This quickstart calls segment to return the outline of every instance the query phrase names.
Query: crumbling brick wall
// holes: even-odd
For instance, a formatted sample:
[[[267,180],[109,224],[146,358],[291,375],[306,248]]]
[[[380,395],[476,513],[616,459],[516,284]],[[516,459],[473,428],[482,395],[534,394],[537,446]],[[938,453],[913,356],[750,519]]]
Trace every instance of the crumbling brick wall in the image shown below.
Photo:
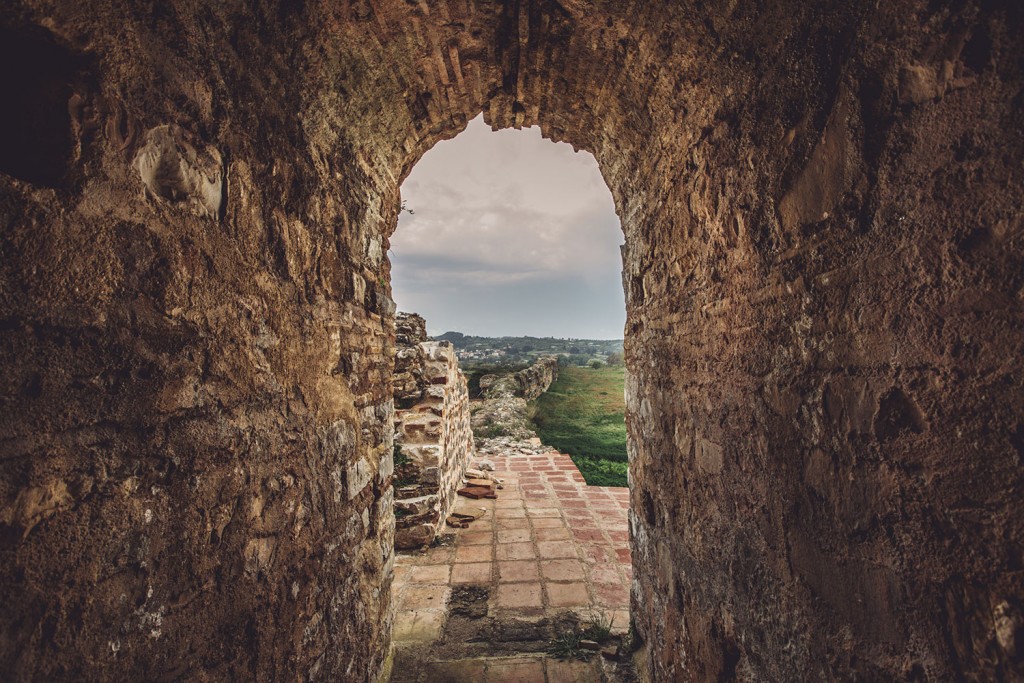
[[[473,454],[473,443],[470,421],[468,386],[459,366],[455,348],[448,342],[427,341],[422,317],[412,314],[399,313],[397,317],[398,341],[396,349],[395,396],[395,455],[396,459],[395,504],[396,516],[395,547],[401,549],[419,548],[430,543],[443,526],[456,501],[456,490]]]

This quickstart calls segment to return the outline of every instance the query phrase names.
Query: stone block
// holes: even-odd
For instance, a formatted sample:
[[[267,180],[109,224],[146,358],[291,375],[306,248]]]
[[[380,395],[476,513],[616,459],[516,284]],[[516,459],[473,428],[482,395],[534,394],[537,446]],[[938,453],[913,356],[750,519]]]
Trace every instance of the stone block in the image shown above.
[[[440,500],[438,494],[431,494],[413,498],[403,499],[396,499],[394,502],[395,509],[405,512],[411,515],[418,515],[433,511],[439,510]]]
[[[408,527],[395,529],[395,547],[399,549],[414,549],[424,547],[432,542],[437,532],[437,528],[436,524],[427,524],[418,524]]]
[[[373,469],[369,461],[365,458],[360,458],[346,467],[345,472],[345,485],[347,498],[350,500],[360,493],[370,482],[373,475]]]

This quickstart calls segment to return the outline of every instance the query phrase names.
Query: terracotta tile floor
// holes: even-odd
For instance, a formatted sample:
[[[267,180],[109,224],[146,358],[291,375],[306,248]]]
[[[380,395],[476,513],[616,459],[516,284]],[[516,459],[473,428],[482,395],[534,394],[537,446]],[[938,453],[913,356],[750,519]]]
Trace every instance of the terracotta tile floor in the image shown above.
[[[534,657],[518,657],[499,660],[461,660],[441,662],[430,662],[425,665],[426,680],[436,683],[464,682],[469,683],[555,683],[593,683],[601,680],[599,669],[594,662],[564,661]]]
[[[436,640],[443,625],[451,585],[471,583],[489,585],[489,614],[534,618],[572,609],[584,618],[599,611],[612,618],[615,632],[627,630],[631,570],[627,518],[629,499],[628,488],[588,487],[569,456],[553,452],[542,455],[487,456],[496,464],[495,476],[505,481],[496,501],[460,498],[458,509],[483,508],[486,514],[467,529],[456,531],[453,547],[435,547],[423,553],[398,554],[392,592],[397,607],[395,627],[396,646]],[[486,671],[477,681],[521,681],[588,680],[585,672],[572,670],[574,664],[528,656],[511,660],[439,662],[435,665]]]

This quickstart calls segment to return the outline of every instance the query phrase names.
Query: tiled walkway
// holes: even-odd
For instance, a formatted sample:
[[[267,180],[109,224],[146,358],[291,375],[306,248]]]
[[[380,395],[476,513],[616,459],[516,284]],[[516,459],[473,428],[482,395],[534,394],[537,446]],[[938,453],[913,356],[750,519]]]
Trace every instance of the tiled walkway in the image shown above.
[[[467,529],[457,530],[453,544],[397,557],[393,588],[397,609],[394,636],[397,646],[430,643],[440,636],[453,586],[471,584],[489,586],[488,616],[534,619],[573,610],[585,618],[600,612],[613,620],[613,631],[623,632],[628,628],[629,587],[632,575],[627,526],[628,488],[588,487],[569,456],[553,452],[543,455],[517,455],[490,457],[496,468],[494,475],[505,482],[496,500],[460,499],[459,509],[482,508],[487,512]],[[486,678],[473,676],[478,681],[544,680],[544,670],[550,680],[592,680],[575,665],[535,658],[487,662]],[[461,662],[461,666],[485,668],[482,662]]]

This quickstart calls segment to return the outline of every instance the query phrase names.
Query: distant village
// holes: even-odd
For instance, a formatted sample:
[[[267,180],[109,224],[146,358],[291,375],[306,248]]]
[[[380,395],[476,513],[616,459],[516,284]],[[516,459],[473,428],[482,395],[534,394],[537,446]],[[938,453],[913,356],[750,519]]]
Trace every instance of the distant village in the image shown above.
[[[539,356],[553,355],[559,357],[562,365],[588,365],[594,362],[614,364],[622,363],[623,340],[599,340],[544,337],[483,337],[467,335],[457,332],[447,332],[434,338],[450,341],[456,349],[461,365],[468,367],[479,364],[515,366],[531,362]]]

